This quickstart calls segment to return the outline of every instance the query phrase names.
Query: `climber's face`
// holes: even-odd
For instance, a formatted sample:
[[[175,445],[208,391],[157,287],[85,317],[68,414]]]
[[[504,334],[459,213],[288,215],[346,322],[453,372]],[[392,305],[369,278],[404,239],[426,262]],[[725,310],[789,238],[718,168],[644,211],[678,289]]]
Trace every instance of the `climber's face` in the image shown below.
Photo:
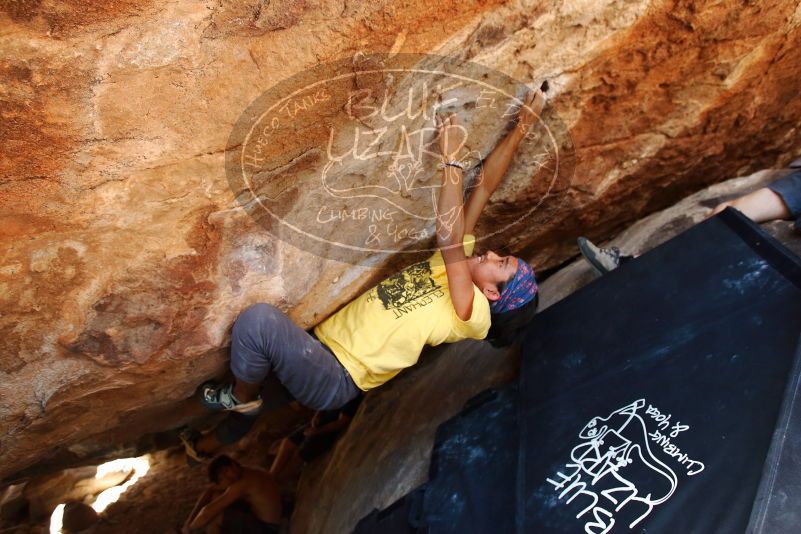
[[[492,251],[489,251],[481,254],[474,254],[468,258],[468,263],[474,283],[490,301],[498,300],[504,284],[513,278],[517,270],[518,264],[517,258],[513,256],[501,256]]]

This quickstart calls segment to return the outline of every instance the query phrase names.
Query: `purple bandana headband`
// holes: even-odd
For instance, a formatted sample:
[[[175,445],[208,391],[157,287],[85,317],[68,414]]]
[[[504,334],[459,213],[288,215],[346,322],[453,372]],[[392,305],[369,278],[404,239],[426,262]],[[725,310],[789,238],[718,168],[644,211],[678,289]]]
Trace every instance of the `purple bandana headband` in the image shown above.
[[[490,303],[490,308],[492,313],[504,313],[518,308],[531,301],[538,292],[538,288],[533,269],[524,261],[518,258],[518,264],[516,272],[510,281],[507,282],[499,299]]]

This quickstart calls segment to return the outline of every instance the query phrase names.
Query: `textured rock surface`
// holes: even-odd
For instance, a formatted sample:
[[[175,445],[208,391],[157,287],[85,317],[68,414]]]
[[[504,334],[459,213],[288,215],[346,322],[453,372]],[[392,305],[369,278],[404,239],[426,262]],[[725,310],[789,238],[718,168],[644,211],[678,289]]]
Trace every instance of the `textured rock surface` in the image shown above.
[[[552,80],[553,108],[570,130],[576,153],[575,173],[559,182],[512,243],[512,250],[531,258],[540,268],[556,265],[575,253],[572,240],[580,233],[599,238],[691,191],[733,175],[785,162],[801,145],[798,127],[801,60],[801,11],[794,0],[704,5],[669,1],[413,2],[304,0],[167,2],[27,0],[3,4],[0,20],[0,113],[0,252],[0,380],[4,385],[0,414],[0,478],[77,462],[134,444],[141,435],[172,428],[200,414],[188,399],[197,384],[225,368],[227,334],[235,315],[248,304],[265,300],[281,306],[303,325],[312,325],[375,281],[390,260],[379,256],[369,269],[321,259],[275,240],[239,209],[224,174],[226,140],[238,116],[255,97],[279,81],[320,62],[364,52],[435,52],[470,59],[525,81]],[[529,179],[535,170],[524,162],[511,169],[510,180],[496,195],[485,230],[537,198]],[[476,132],[490,147],[499,131]]]
[[[519,356],[512,351],[493,351],[487,344],[464,342],[431,352],[420,365],[406,372],[385,387],[367,395],[347,433],[341,438],[330,456],[309,466],[302,474],[292,524],[292,532],[351,532],[359,520],[374,509],[383,509],[427,480],[436,428],[463,408],[464,402],[481,390],[511,381],[517,374]],[[639,255],[679,234],[708,215],[711,207],[756,189],[783,175],[786,171],[760,171],[750,176],[726,181],[692,195],[673,206],[637,222],[610,242],[627,254]],[[578,259],[549,278],[541,285],[542,296],[541,311],[595,280],[596,276],[584,260]],[[792,222],[778,221],[764,224],[763,228],[798,254],[801,250],[801,238],[792,231]],[[458,373],[450,372],[457,367],[464,370]]]

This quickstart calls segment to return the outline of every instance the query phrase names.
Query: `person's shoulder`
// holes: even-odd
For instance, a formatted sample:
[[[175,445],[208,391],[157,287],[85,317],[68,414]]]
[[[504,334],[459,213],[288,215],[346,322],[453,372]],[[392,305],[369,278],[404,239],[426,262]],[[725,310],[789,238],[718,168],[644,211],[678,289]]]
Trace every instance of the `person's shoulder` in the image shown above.
[[[244,475],[241,480],[245,481],[248,484],[258,484],[265,481],[272,481],[273,477],[268,471],[261,469],[253,468],[247,467],[249,468],[244,468]]]
[[[479,287],[474,284],[473,288],[474,292],[473,308],[481,319],[489,320],[491,312],[490,303]]]
[[[486,336],[491,325],[491,311],[489,301],[479,288],[474,285],[474,291],[473,306],[470,320],[467,321],[472,325],[474,332],[473,337],[482,339]]]
[[[266,471],[258,469],[248,468],[248,470],[242,478],[237,482],[241,484],[239,491],[241,496],[246,497],[260,494],[273,488],[277,483],[273,477]]]

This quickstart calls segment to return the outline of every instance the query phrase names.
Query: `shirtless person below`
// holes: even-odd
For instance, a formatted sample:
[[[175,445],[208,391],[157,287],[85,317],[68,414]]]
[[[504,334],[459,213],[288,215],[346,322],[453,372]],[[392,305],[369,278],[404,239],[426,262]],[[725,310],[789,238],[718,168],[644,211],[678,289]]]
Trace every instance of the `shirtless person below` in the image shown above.
[[[282,514],[282,502],[278,485],[270,474],[264,471],[243,466],[228,456],[222,455],[213,460],[208,468],[209,478],[213,485],[202,494],[182,529],[184,533],[204,529],[208,533],[226,533],[239,532],[251,534],[273,534],[279,531]]]

